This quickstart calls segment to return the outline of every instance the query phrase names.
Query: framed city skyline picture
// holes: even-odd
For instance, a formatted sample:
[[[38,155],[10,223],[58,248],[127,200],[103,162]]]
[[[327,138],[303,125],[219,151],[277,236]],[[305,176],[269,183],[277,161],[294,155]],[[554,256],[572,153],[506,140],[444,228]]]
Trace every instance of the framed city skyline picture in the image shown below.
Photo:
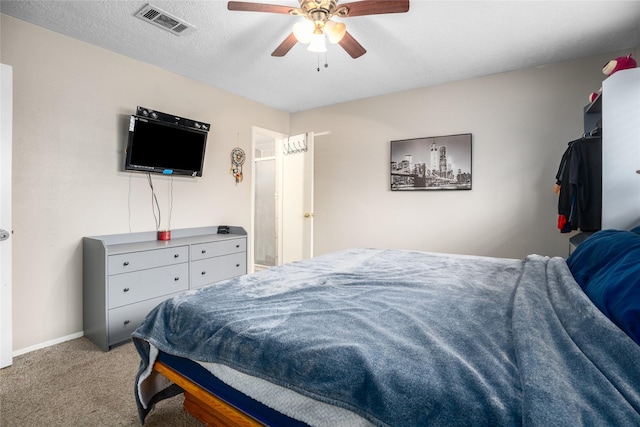
[[[390,187],[392,191],[441,190],[470,190],[472,182],[472,134],[463,134],[390,141]]]

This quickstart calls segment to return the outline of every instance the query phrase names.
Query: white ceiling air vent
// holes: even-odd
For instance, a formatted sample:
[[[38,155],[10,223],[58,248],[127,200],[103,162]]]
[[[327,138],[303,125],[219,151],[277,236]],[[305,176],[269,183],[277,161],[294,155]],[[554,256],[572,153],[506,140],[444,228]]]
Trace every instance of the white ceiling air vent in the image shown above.
[[[135,14],[135,16],[156,26],[177,35],[183,35],[194,30],[194,26],[176,17],[171,15],[163,10],[150,4],[148,4]]]

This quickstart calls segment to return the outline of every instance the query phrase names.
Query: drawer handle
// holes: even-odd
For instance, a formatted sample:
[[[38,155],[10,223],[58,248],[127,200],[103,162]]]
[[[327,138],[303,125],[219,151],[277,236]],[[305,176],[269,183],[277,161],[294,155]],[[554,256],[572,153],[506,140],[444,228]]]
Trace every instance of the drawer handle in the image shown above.
[[[123,292],[127,292],[131,289],[127,287],[123,289]]]
[[[175,277],[174,280],[175,281],[179,281],[179,277]]]
[[[206,273],[206,271],[202,271],[201,274],[201,275],[205,275]]]
[[[236,264],[236,267],[240,267],[240,264]]]
[[[127,325],[131,322],[129,320],[125,320],[123,323],[125,327]]]
[[[129,264],[128,260],[127,262],[126,260],[123,264],[123,266],[128,266]]]
[[[236,248],[239,248],[240,246],[240,244],[236,244]]]
[[[204,249],[200,252],[203,254],[207,253],[206,252],[206,249]]]
[[[174,258],[178,258],[179,256],[179,254],[174,254]]]

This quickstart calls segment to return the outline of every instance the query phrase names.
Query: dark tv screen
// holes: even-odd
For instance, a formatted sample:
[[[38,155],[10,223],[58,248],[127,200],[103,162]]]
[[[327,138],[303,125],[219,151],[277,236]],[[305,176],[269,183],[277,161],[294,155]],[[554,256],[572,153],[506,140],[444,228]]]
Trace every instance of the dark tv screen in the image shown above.
[[[168,175],[175,175],[202,176],[207,137],[207,132],[143,117],[131,116],[128,141],[125,158],[125,170],[150,173],[158,173]]]

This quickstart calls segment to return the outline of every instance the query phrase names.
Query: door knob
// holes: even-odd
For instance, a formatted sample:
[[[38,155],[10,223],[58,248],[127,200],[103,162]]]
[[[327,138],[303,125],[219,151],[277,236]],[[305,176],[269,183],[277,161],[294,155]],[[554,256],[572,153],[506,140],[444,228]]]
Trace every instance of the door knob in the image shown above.
[[[310,212],[306,212],[304,215],[305,218],[309,218],[314,216],[314,214]]]

